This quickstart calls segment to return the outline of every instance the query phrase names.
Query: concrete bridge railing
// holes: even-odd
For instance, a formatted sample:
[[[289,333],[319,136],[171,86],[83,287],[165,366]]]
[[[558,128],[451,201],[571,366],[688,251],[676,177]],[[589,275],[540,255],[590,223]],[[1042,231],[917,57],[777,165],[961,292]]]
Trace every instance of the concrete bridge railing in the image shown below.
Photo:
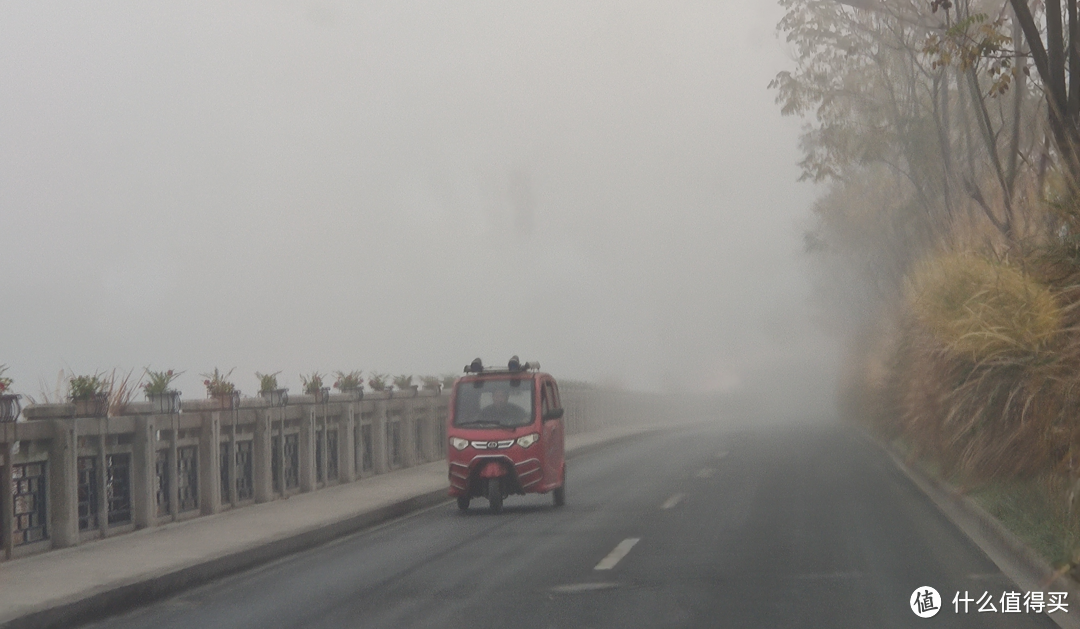
[[[31,405],[24,410],[25,421],[0,423],[0,559],[18,557],[278,499],[444,458],[449,394],[423,391],[414,394],[369,393],[361,400],[335,394],[317,402],[314,396],[296,396],[285,406],[272,407],[261,398],[242,398],[230,409],[217,400],[184,400],[179,413],[155,414],[149,403],[132,403],[124,415],[108,417],[78,417],[74,404]],[[560,391],[569,435],[617,423],[635,403],[612,391],[572,386]]]

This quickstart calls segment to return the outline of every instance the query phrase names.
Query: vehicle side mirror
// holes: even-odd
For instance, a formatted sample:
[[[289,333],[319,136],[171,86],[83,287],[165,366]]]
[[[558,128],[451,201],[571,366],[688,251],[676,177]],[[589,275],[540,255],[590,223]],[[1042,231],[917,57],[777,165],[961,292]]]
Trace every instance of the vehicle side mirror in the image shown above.
[[[543,414],[542,419],[544,421],[556,419],[561,419],[564,414],[564,408],[555,408],[557,409],[552,409]]]

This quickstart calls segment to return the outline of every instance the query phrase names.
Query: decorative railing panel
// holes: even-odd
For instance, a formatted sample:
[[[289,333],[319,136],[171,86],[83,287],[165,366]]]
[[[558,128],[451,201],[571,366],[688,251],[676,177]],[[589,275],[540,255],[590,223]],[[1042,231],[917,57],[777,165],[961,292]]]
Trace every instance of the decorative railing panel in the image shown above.
[[[106,489],[107,521],[110,526],[132,523],[131,488],[131,454],[112,454],[106,456]]]
[[[97,463],[97,457],[91,456],[80,456],[77,460],[77,470],[78,530],[83,531],[98,529],[98,499],[97,488],[98,484]]]
[[[237,500],[242,501],[249,500],[254,497],[253,470],[253,443],[250,439],[236,442],[236,476],[237,482],[236,486]]]
[[[373,471],[374,465],[374,450],[373,427],[371,424],[363,424],[359,432],[361,443],[361,467],[360,471],[366,473]]]
[[[230,471],[233,466],[231,465],[230,446],[230,442],[222,442],[220,449],[219,473],[220,483],[220,499],[222,503],[227,503],[231,502],[232,485],[233,475]]]
[[[390,458],[392,466],[396,467],[400,467],[403,463],[402,425],[402,421],[393,421],[390,425]]]
[[[358,479],[445,456],[449,395],[423,391],[413,397],[390,397],[383,393],[370,393],[362,399],[342,395],[316,401],[312,396],[296,396],[285,406],[272,406],[261,399],[243,398],[226,410],[212,401],[188,400],[175,412],[159,413],[151,403],[131,403],[131,414],[114,417],[78,417],[75,405],[29,405],[22,413],[26,421],[0,423],[0,454],[0,467],[14,479],[10,486],[0,482],[0,502],[10,523],[0,528],[0,559],[81,543],[134,529],[216,512],[225,507],[263,501],[345,480]],[[623,399],[605,392],[583,389],[562,394],[568,434],[608,424],[639,408],[658,408],[630,395]]]
[[[295,433],[285,435],[283,452],[284,458],[284,470],[283,472],[286,491],[299,487],[299,435]]]
[[[339,473],[338,464],[338,429],[328,429],[326,432],[326,447],[327,453],[326,480],[331,481],[338,480]]]
[[[169,472],[170,468],[169,464],[170,458],[168,450],[157,450],[155,454],[154,492],[155,510],[155,516],[160,517],[171,515],[170,496],[170,476]]]
[[[46,499],[47,488],[46,481],[47,463],[39,462],[35,463],[13,465],[12,479],[14,488],[13,505],[14,524],[13,529],[14,546],[46,540],[48,535],[46,524],[47,520]]]
[[[317,429],[315,433],[315,472],[316,482],[321,483],[325,482],[326,477],[325,472],[324,463],[326,446],[324,441],[325,431],[321,429]]]
[[[178,500],[178,511],[183,512],[198,509],[198,446],[185,446],[177,448],[177,478]]]

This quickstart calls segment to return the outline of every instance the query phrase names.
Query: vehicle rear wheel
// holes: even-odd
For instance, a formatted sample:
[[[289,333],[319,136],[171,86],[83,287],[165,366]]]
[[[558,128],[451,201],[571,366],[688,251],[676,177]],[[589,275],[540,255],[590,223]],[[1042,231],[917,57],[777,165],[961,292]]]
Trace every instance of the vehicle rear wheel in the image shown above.
[[[462,511],[466,511],[469,507],[470,501],[470,496],[466,495],[462,495],[457,497],[457,505],[458,509]]]
[[[553,491],[553,498],[554,506],[558,507],[566,505],[565,504],[566,471],[564,466],[563,473],[563,481],[562,485]]]
[[[502,508],[503,498],[500,479],[496,478],[492,478],[488,480],[488,498],[491,510],[496,513],[500,512]]]

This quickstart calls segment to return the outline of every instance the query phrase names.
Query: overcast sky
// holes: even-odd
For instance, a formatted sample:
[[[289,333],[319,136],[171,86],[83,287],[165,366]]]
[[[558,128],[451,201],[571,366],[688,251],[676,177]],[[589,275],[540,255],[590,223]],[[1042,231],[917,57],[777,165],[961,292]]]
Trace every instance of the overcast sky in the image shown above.
[[[214,2],[0,3],[0,267],[3,278],[0,353],[18,392],[36,395],[58,370],[179,369],[185,398],[203,396],[199,372],[236,367],[233,380],[247,394],[258,389],[253,371],[281,371],[284,385],[299,390],[299,372],[360,369],[415,374],[456,372],[476,355],[501,364],[514,352],[559,376],[649,388],[722,390],[792,364],[813,367],[832,350],[811,320],[800,232],[816,189],[796,182],[798,120],[782,119],[766,84],[791,63],[774,30],[781,9],[768,1],[627,2]]]

